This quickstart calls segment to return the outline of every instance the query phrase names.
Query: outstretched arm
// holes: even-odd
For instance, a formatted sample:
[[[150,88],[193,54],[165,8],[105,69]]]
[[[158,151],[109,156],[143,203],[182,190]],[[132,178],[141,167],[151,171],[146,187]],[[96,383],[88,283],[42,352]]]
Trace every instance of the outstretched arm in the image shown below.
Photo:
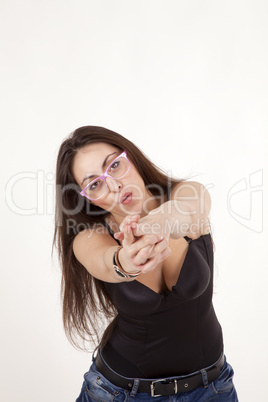
[[[210,195],[206,188],[201,183],[195,182],[183,182],[176,185],[171,194],[171,199],[152,211],[146,216],[137,221],[132,223],[132,228],[134,236],[139,237],[148,234],[158,234],[168,239],[171,237],[176,239],[187,235],[188,236],[194,238],[198,237],[204,234],[208,233],[209,227],[208,217],[211,207],[211,200]]]

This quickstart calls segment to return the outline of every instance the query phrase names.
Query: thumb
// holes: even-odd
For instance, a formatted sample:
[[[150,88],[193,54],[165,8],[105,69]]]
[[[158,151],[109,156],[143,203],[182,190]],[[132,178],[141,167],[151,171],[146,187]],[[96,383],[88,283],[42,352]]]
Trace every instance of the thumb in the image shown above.
[[[132,225],[126,225],[123,230],[124,238],[124,245],[130,245],[134,243],[136,239],[135,238],[132,231],[131,226]]]
[[[122,241],[124,238],[124,233],[122,232],[116,232],[115,234],[114,232],[114,237],[118,240]]]
[[[131,227],[132,227],[133,235],[136,237],[142,236],[143,234],[140,229],[138,225],[136,224],[132,224]]]

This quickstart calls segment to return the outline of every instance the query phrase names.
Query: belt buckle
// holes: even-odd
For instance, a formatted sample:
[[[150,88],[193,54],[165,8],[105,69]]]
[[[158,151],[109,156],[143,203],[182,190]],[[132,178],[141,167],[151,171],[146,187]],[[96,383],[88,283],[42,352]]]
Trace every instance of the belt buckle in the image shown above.
[[[174,382],[174,393],[177,394],[178,390],[177,380],[175,379],[174,379],[169,382],[165,379],[158,379],[160,380],[155,380],[151,382],[150,386],[151,392],[151,396],[154,397],[158,397],[163,395],[161,394],[157,394],[153,393],[155,392],[154,384],[158,382],[161,382],[166,381],[168,383],[172,382],[173,380]]]
[[[92,360],[95,361],[97,357],[97,356],[99,353],[100,349],[99,348],[99,344],[94,350],[92,354]]]

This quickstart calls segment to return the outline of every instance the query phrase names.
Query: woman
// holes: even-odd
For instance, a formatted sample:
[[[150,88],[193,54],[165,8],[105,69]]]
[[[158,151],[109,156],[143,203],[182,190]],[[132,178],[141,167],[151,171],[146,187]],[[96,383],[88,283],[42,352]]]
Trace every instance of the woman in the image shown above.
[[[59,150],[56,175],[57,187],[56,220],[54,243],[58,240],[58,248],[63,271],[62,284],[64,328],[71,342],[77,346],[77,336],[84,341],[98,339],[98,346],[93,354],[93,361],[89,370],[85,375],[81,393],[75,402],[102,401],[150,401],[157,397],[159,401],[238,401],[232,379],[234,370],[227,362],[223,350],[222,330],[212,306],[213,274],[213,246],[208,217],[211,205],[210,195],[203,185],[197,182],[171,179],[158,168],[131,142],[122,136],[102,127],[86,126],[77,129],[63,142]],[[110,321],[100,341],[98,335],[104,317]]]

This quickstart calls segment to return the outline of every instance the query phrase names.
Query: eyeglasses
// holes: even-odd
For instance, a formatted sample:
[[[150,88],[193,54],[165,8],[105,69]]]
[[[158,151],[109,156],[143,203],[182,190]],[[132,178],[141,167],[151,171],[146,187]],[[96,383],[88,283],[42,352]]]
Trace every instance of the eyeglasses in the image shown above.
[[[108,187],[106,182],[106,178],[108,177],[115,180],[120,179],[128,173],[130,169],[130,163],[128,159],[127,160],[127,155],[125,151],[120,155],[115,159],[114,159],[108,167],[103,175],[98,177],[89,183],[80,193],[80,195],[84,196],[90,200],[95,201],[103,197],[107,193]]]

